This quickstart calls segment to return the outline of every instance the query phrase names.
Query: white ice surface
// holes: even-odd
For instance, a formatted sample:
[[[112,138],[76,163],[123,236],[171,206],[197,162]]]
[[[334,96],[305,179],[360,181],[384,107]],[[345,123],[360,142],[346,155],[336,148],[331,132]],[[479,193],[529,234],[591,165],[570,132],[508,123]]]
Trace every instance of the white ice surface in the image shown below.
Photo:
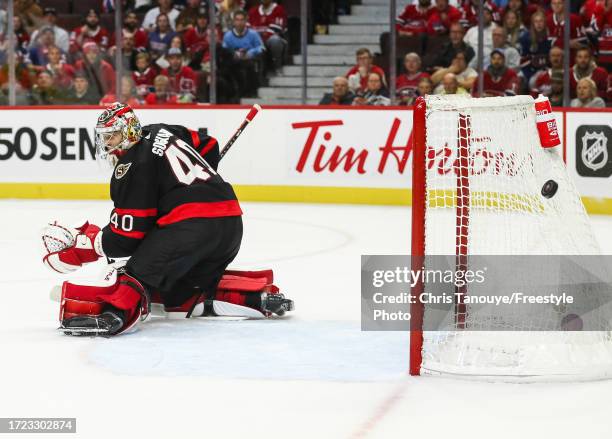
[[[42,267],[39,230],[48,220],[57,219],[73,223],[86,219],[103,225],[108,216],[108,202],[29,201],[0,201],[0,417],[77,417],[77,435],[65,436],[88,438],[234,438],[245,437],[286,438],[447,438],[612,438],[612,381],[573,384],[493,384],[406,376],[408,361],[408,333],[359,331],[360,254],[406,254],[409,248],[410,212],[408,208],[245,203],[245,240],[234,267],[274,269],[278,286],[296,302],[296,310],[290,318],[264,321],[148,321],[135,333],[111,339],[81,339],[66,337],[56,332],[58,305],[47,298],[50,288],[64,279]],[[612,253],[612,218],[596,217],[592,220],[605,253]],[[76,276],[82,278],[96,276],[100,267],[88,267]]]

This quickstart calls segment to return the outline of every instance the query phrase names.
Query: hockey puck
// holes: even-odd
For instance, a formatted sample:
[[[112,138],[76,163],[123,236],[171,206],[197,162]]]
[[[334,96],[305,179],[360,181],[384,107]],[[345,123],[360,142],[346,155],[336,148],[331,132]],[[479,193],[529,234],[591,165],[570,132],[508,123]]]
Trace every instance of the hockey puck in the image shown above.
[[[552,180],[548,180],[543,186],[541,192],[542,196],[548,199],[552,198],[556,193],[558,189],[558,184],[556,181]]]

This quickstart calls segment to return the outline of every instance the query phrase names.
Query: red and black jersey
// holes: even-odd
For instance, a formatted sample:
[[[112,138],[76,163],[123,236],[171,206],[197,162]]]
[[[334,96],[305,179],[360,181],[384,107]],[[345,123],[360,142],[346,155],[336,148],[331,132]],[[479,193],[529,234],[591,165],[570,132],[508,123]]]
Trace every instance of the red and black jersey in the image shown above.
[[[137,91],[140,96],[145,96],[153,89],[154,83],[154,79],[158,74],[157,70],[153,67],[149,66],[144,71],[134,70],[132,73],[132,78],[136,87]]]
[[[197,77],[194,71],[188,66],[183,66],[177,71],[173,71],[169,68],[161,70],[160,74],[168,77],[171,90],[175,93],[180,94],[191,94],[195,96],[197,88]]]
[[[518,94],[518,90],[520,82],[518,76],[514,70],[507,68],[502,75],[496,77],[492,76],[489,70],[485,70],[483,76],[484,87],[483,90],[485,96],[505,96]],[[477,90],[474,90],[473,94],[477,97]]]
[[[580,13],[583,26],[587,32],[600,33],[604,24],[606,12],[605,7],[605,0],[587,0],[580,9]]]
[[[597,66],[591,69],[590,73],[587,75],[580,75],[578,74],[576,66],[571,69],[570,78],[570,96],[573,100],[577,95],[576,90],[578,81],[584,77],[589,78],[594,81],[597,87],[597,92],[598,96],[605,100],[607,93],[607,88],[608,72],[603,67]]]
[[[478,25],[478,7],[473,4],[470,0],[464,0],[461,5],[462,17],[461,21],[464,27],[467,28]],[[501,22],[501,15],[497,6],[491,0],[485,0],[485,7],[489,9],[495,22]]]
[[[102,50],[106,50],[109,46],[110,40],[110,34],[106,28],[98,26],[95,31],[88,30],[83,33],[83,26],[79,26],[70,33],[70,52],[77,52],[82,51],[82,45],[88,42],[95,42]]]
[[[421,34],[427,32],[427,22],[432,11],[432,7],[421,8],[416,4],[408,4],[397,19],[396,30],[399,32],[415,34]]]
[[[131,256],[145,237],[153,228],[166,226],[193,218],[211,218],[240,216],[242,212],[233,189],[216,171],[220,157],[218,143],[213,137],[177,125],[156,124],[143,127],[143,138],[121,157],[114,170],[110,188],[111,195],[114,205],[109,224],[103,229],[102,246],[107,257],[116,258]]]
[[[462,14],[460,10],[454,7],[449,5],[446,9],[442,11],[435,7],[432,8],[428,19],[427,27],[427,31],[429,35],[444,34],[448,34],[450,27],[450,25],[461,20]]]
[[[282,34],[286,31],[287,25],[287,15],[283,6],[273,2],[267,9],[262,5],[252,7],[248,13],[248,21],[251,28],[258,32],[263,40],[265,41],[273,35],[276,34]]]
[[[429,78],[431,76],[427,73],[423,72],[417,72],[417,73],[410,75],[406,73],[397,77],[396,82],[396,92],[399,97],[410,98],[411,101],[417,97],[418,93],[417,94],[418,85],[421,80],[425,78]]]
[[[556,15],[551,12],[547,17],[547,25],[549,33],[549,38],[553,46],[563,48],[564,40],[564,20],[560,20]],[[570,14],[570,39],[582,39],[586,43],[586,38],[581,18],[576,14]],[[573,55],[572,57],[572,63],[573,61]]]

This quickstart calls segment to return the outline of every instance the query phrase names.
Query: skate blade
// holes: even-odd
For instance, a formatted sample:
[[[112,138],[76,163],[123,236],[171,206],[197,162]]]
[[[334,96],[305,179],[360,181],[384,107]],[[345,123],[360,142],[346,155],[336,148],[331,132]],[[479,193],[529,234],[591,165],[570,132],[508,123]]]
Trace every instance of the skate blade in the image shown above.
[[[67,327],[61,326],[56,329],[66,335],[73,336],[89,336],[91,337],[100,336],[104,337],[109,335],[108,330],[99,328],[79,327]]]

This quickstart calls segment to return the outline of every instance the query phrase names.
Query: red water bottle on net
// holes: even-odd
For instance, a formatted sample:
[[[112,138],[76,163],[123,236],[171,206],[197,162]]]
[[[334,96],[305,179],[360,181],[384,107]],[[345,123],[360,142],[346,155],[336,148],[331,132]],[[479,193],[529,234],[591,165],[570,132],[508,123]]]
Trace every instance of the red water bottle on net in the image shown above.
[[[556,122],[549,99],[545,95],[540,94],[535,101],[536,119],[536,123],[541,145],[544,148],[551,148],[560,145],[559,133]]]

